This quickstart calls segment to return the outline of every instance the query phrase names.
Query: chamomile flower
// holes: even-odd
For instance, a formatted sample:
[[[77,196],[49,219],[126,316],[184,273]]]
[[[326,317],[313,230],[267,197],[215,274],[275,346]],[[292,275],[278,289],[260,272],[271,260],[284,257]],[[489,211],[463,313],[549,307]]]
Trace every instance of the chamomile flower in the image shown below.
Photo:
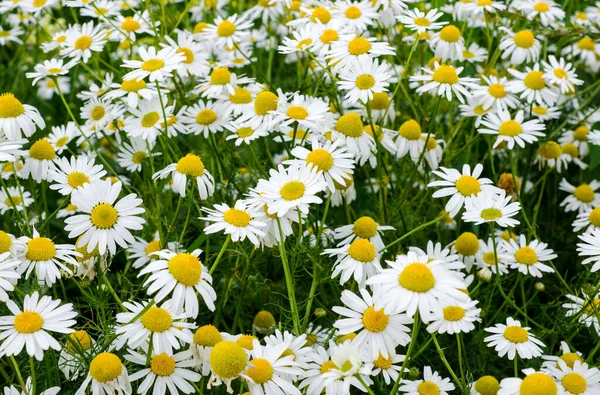
[[[248,355],[240,345],[234,341],[228,340],[224,340],[215,344],[210,353],[209,359],[211,370],[211,376],[209,380],[207,388],[209,389],[213,386],[218,386],[225,382],[228,393],[233,393],[231,386],[231,382],[238,377],[247,369],[248,361]]]
[[[77,25],[70,29],[66,33],[66,38],[61,45],[60,55],[71,58],[75,61],[81,60],[85,63],[87,63],[91,57],[93,52],[100,52],[103,50],[106,43],[106,36],[103,30],[103,27],[100,23],[94,26],[94,22],[90,21],[81,25]]]
[[[462,12],[470,18],[474,19],[486,17],[486,12],[489,14],[493,14],[501,11],[506,10],[507,6],[501,2],[497,1],[485,0],[483,1],[470,1],[463,5]]]
[[[429,44],[434,53],[436,58],[439,58],[442,62],[458,60],[462,62],[465,49],[465,42],[463,37],[459,28],[454,25],[447,25],[440,30],[440,31],[433,34]]]
[[[207,41],[214,43],[215,46],[223,48],[228,47],[232,47],[246,40],[250,34],[248,30],[252,27],[252,22],[248,21],[245,16],[238,16],[238,14],[234,14],[224,18],[217,14],[213,24],[208,24],[201,34]]]
[[[497,111],[506,110],[509,108],[517,108],[519,105],[519,100],[511,93],[507,91],[507,78],[505,77],[499,78],[490,74],[490,76],[481,76],[486,85],[477,85],[473,87],[472,94],[474,99],[478,100],[478,103],[481,104],[482,108],[493,108]]]
[[[475,300],[456,304],[448,303],[443,303],[443,307],[439,310],[433,312],[432,323],[427,327],[427,331],[431,333],[437,333],[442,334],[447,333],[451,335],[457,333],[468,333],[475,329],[474,323],[481,322],[480,315],[481,309],[476,308],[478,301]]]
[[[493,222],[502,227],[514,227],[521,222],[512,218],[520,211],[521,207],[519,202],[510,203],[512,199],[512,195],[507,197],[505,190],[501,189],[499,194],[493,193],[482,193],[465,201],[465,212],[463,212],[462,219],[466,222],[473,222],[478,225],[488,222]]]
[[[451,102],[453,93],[461,103],[465,103],[465,98],[471,98],[471,93],[466,89],[473,86],[477,79],[469,77],[458,77],[464,68],[460,67],[456,68],[450,65],[440,64],[436,62],[433,69],[423,68],[425,74],[410,77],[410,81],[422,81],[427,83],[419,87],[416,91],[420,94],[432,91],[433,95],[444,97]]]
[[[199,101],[196,105],[187,107],[181,120],[186,127],[188,132],[197,135],[201,134],[207,139],[211,133],[221,132],[230,120],[230,113],[227,106],[218,102],[207,101],[206,103]]]
[[[132,193],[117,201],[123,185],[119,180],[113,184],[110,180],[102,180],[85,186],[72,192],[71,203],[77,207],[81,213],[65,219],[65,230],[69,232],[68,237],[73,238],[83,234],[77,245],[87,245],[87,251],[92,252],[97,246],[100,254],[104,254],[108,250],[113,256],[116,252],[116,245],[126,248],[128,244],[135,241],[129,230],[141,230],[145,220],[137,215],[144,213],[145,209],[141,208],[142,200]]]
[[[395,229],[390,226],[380,225],[372,218],[368,216],[364,216],[359,218],[352,224],[339,227],[335,229],[334,238],[342,241],[338,242],[338,246],[348,245],[353,241],[357,239],[364,239],[368,240],[373,244],[377,251],[383,250],[384,244],[381,236],[384,231],[393,230]]]
[[[47,125],[36,108],[27,104],[24,104],[11,93],[4,93],[0,95],[0,129],[8,140],[13,141],[22,139],[22,132],[26,137],[30,137],[36,130],[36,126],[43,130]]]
[[[113,353],[109,352],[103,352],[96,355],[91,361],[87,375],[75,395],[86,395],[88,386],[91,386],[91,392],[100,395],[114,395],[116,390],[119,395],[124,394],[131,394],[132,390],[127,370],[119,357]]]
[[[133,381],[144,379],[138,386],[138,394],[145,395],[153,388],[152,394],[166,394],[168,388],[168,393],[172,395],[177,395],[181,393],[190,394],[195,392],[195,388],[190,382],[199,382],[202,376],[191,369],[194,365],[194,361],[190,358],[192,354],[190,350],[179,352],[174,354],[153,350],[150,359],[150,366],[146,368],[148,356],[130,349],[129,353],[124,357],[129,361],[139,365],[141,369],[137,371],[130,376],[130,380]]]
[[[583,229],[587,232],[594,230],[600,230],[600,206],[593,209],[587,209],[584,211],[579,213],[577,217],[573,223],[573,232],[578,232]]]
[[[547,394],[559,393],[557,384],[553,378],[549,374],[542,372],[537,372],[533,369],[527,369],[523,371],[527,374],[524,379],[516,378],[506,378],[501,381],[498,395],[526,395],[536,393]]]
[[[104,170],[102,165],[95,165],[95,159],[81,155],[77,157],[72,156],[69,160],[63,157],[55,160],[55,166],[51,173],[51,177],[54,182],[50,185],[50,189],[57,190],[64,196],[68,196],[76,189],[85,185],[99,180],[106,175],[106,171]]]
[[[567,310],[566,317],[570,317],[575,316],[578,322],[582,323],[588,327],[593,327],[597,333],[600,333],[600,323],[598,317],[598,313],[600,310],[600,293],[599,293],[592,297],[585,296],[586,300],[575,295],[566,294],[566,298],[571,302],[562,304],[562,307]]]
[[[463,281],[452,275],[441,260],[429,261],[428,255],[418,255],[410,250],[406,255],[398,255],[394,261],[386,261],[389,267],[382,270],[380,274],[375,275],[368,280],[367,284],[377,286],[382,303],[393,312],[405,312],[411,318],[418,312],[423,322],[429,322],[432,312],[441,309],[441,300],[447,301],[464,301],[468,297],[460,290],[465,288]]]
[[[139,53],[141,60],[131,60],[125,59],[122,67],[134,69],[123,76],[123,80],[134,80],[138,81],[149,77],[149,82],[161,81],[172,76],[172,72],[179,68],[184,59],[184,55],[176,51],[176,49],[169,47],[164,47],[157,51],[155,47],[151,46],[147,48],[143,47],[139,47]]]
[[[30,72],[26,73],[26,78],[33,78],[32,85],[34,85],[40,80],[44,78],[55,77],[64,75],[68,73],[69,71],[76,63],[75,61],[71,61],[63,65],[63,59],[49,59],[51,60],[46,60],[41,64],[37,64],[35,67],[35,72]]]
[[[315,41],[314,36],[314,29],[305,27],[300,29],[291,31],[292,37],[283,37],[282,45],[278,45],[277,49],[279,53],[287,55],[292,54],[299,52],[310,51],[314,45],[313,42]]]
[[[23,211],[27,207],[34,201],[30,192],[21,189],[16,187],[9,187],[5,190],[4,188],[0,190],[0,214],[5,214],[9,210]]]
[[[190,153],[183,157],[176,163],[168,165],[166,168],[155,173],[152,177],[154,180],[158,178],[165,178],[172,174],[172,178],[173,182],[172,189],[183,197],[186,197],[187,183],[187,177],[195,179],[200,197],[203,201],[213,194],[215,189],[215,182],[213,177],[205,167],[200,157],[194,154]]]
[[[17,44],[23,44],[23,41],[19,38],[24,32],[20,27],[14,27],[9,30],[4,30],[4,28],[0,26],[0,45],[5,46],[8,42],[13,42]]]
[[[132,138],[128,144],[124,142],[120,145],[116,160],[119,165],[131,172],[142,172],[142,167],[147,158],[157,154],[152,154],[153,144],[148,141],[138,138]]]
[[[331,48],[326,57],[329,61],[330,65],[338,69],[343,69],[350,63],[352,59],[357,60],[361,56],[366,55],[372,58],[384,55],[394,55],[395,53],[392,47],[387,42],[377,42],[375,38],[370,38],[362,36],[356,36],[352,34],[348,34],[341,36],[338,40],[331,43]]]
[[[538,140],[538,137],[543,137],[546,135],[541,131],[545,130],[545,125],[535,118],[525,122],[524,111],[520,109],[513,117],[509,111],[501,110],[495,113],[488,113],[482,122],[482,126],[476,130],[483,134],[498,135],[493,146],[495,148],[506,141],[508,149],[513,149],[517,145],[524,149],[526,143],[531,144]]]
[[[568,155],[563,154],[562,149],[558,143],[554,141],[548,141],[542,144],[538,150],[538,153],[535,160],[536,163],[539,163],[540,168],[545,167],[555,168],[559,174],[562,170],[567,168],[569,162]]]
[[[525,15],[529,21],[536,19],[538,16],[542,26],[551,26],[555,25],[557,21],[564,19],[565,13],[558,4],[551,0],[523,0],[517,6]]]
[[[0,137],[0,162],[18,162],[18,158],[27,154],[22,150],[23,145],[29,141],[25,139],[10,141]]]
[[[588,126],[584,125],[580,125],[575,128],[567,131],[562,134],[559,138],[559,142],[563,147],[563,151],[566,144],[571,144],[575,147],[570,147],[569,150],[573,152],[572,157],[575,158],[579,156],[584,157],[588,155],[589,151],[589,135],[593,133]]]
[[[357,239],[349,243],[337,248],[327,249],[322,253],[331,256],[337,256],[331,277],[334,278],[340,275],[340,284],[342,285],[348,281],[352,276],[358,284],[360,288],[364,287],[366,281],[382,269],[380,263],[380,256],[375,247],[368,239]]]
[[[222,231],[226,234],[231,236],[232,242],[244,241],[247,237],[255,246],[259,246],[260,240],[265,234],[262,228],[266,227],[266,224],[258,219],[258,213],[243,200],[239,200],[235,202],[234,207],[230,207],[226,204],[216,204],[214,209],[202,208],[209,216],[205,217],[199,218],[212,223],[203,229],[205,234],[212,234]]]
[[[582,183],[576,187],[563,178],[558,186],[560,190],[571,193],[561,202],[560,207],[564,206],[564,210],[567,212],[574,211],[581,213],[589,209],[592,209],[600,205],[600,192],[596,192],[600,187],[600,181],[593,180],[589,183]]]
[[[209,359],[211,351],[215,345],[223,340],[223,336],[215,326],[208,324],[200,327],[196,330],[193,336],[193,341],[189,351],[192,351],[192,357],[195,362],[196,369],[200,371],[203,376],[209,376],[211,367]]]
[[[491,273],[503,275],[508,273],[507,264],[505,258],[506,254],[505,245],[502,241],[496,241],[496,246],[494,251],[493,239],[490,237],[487,241],[479,240],[479,248],[475,256],[475,262],[484,276],[491,276]]]
[[[308,213],[310,204],[319,204],[324,201],[316,195],[325,190],[327,185],[319,169],[311,165],[303,165],[295,164],[285,168],[280,164],[276,170],[272,168],[269,172],[270,177],[269,180],[260,179],[255,189],[257,193],[261,194],[268,207],[267,214],[271,215],[275,214],[279,217],[283,217],[290,211],[297,211],[306,214]]]
[[[573,66],[571,63],[567,63],[564,58],[559,58],[558,61],[554,55],[550,55],[548,59],[549,63],[542,61],[542,64],[544,68],[544,78],[550,83],[556,85],[560,88],[561,93],[566,94],[575,90],[575,86],[583,84],[584,81],[577,78],[577,75]]]
[[[577,243],[577,250],[579,255],[583,257],[588,257],[583,260],[581,264],[585,265],[590,263],[594,263],[591,269],[592,273],[593,272],[600,270],[600,230],[595,229],[583,234],[578,236],[584,243]]]
[[[486,337],[483,341],[487,343],[488,347],[493,347],[501,358],[505,356],[512,361],[517,356],[523,359],[531,359],[542,355],[542,348],[546,346],[532,334],[529,327],[522,327],[520,322],[508,316],[506,321],[506,325],[499,323],[492,327],[485,328],[486,332],[492,333],[492,335]]]
[[[407,380],[401,380],[402,385],[398,389],[407,395],[418,395],[431,394],[448,395],[448,391],[453,391],[455,387],[449,378],[442,378],[437,372],[433,372],[430,366],[424,366],[423,380],[417,380],[413,381]]]
[[[365,103],[373,99],[374,93],[387,92],[388,81],[391,77],[388,64],[383,62],[380,64],[378,60],[367,57],[361,57],[356,59],[351,59],[347,66],[342,69],[339,77],[338,86],[348,91],[345,97],[350,103],[355,103],[360,102]]]
[[[120,13],[117,13],[115,22],[114,22],[127,37],[130,42],[135,42],[138,34],[145,34],[154,35],[154,31],[148,23],[151,19],[147,9],[142,12],[136,12],[131,16],[124,16]],[[121,35],[122,33],[117,31],[115,34]]]
[[[70,121],[66,125],[54,126],[51,127],[52,131],[47,137],[47,141],[54,147],[56,154],[60,155],[68,148],[68,144],[72,141],[75,136],[76,130],[75,131],[76,126],[74,122]]]
[[[515,33],[508,29],[503,27],[499,28],[505,33],[500,42],[499,49],[502,53],[502,59],[510,59],[510,64],[517,66],[523,63],[535,62],[538,60],[541,48],[541,43],[531,31],[526,29]]]
[[[177,37],[177,41],[175,41],[169,37],[165,36],[165,38],[171,47],[175,49],[177,53],[185,55],[180,64],[180,74],[187,75],[202,76],[208,74],[209,70],[208,61],[203,45],[193,40],[193,35],[185,32],[178,32]]]
[[[114,83],[110,85],[111,90],[104,94],[103,98],[106,99],[111,100],[119,98],[126,98],[126,104],[131,108],[137,108],[140,99],[144,99],[148,101],[159,96],[156,87],[151,85],[149,87],[143,79],[137,80],[133,78],[131,79],[125,79],[120,83]]]
[[[353,154],[357,163],[362,166],[372,155],[372,151],[376,151],[376,144],[373,136],[365,131],[364,125],[359,114],[355,112],[348,112],[340,117],[336,122],[331,134],[331,141],[335,142],[339,140],[345,146],[349,153]]]
[[[418,34],[421,34],[427,31],[431,31],[438,30],[448,23],[444,21],[436,22],[444,13],[435,8],[431,9],[426,13],[416,8],[410,10],[406,10],[396,18],[405,26],[404,27],[414,31]]]
[[[24,347],[28,355],[42,361],[44,352],[51,348],[57,351],[61,350],[61,345],[47,332],[55,332],[63,334],[68,334],[74,331],[71,327],[77,323],[74,319],[77,315],[71,303],[61,305],[61,300],[52,298],[48,296],[40,296],[37,291],[33,293],[25,295],[22,309],[18,307],[16,303],[11,300],[6,301],[6,306],[12,315],[0,317],[0,355],[5,356],[14,356],[20,354]]]
[[[435,181],[428,184],[427,187],[443,187],[435,192],[432,196],[436,198],[453,195],[445,206],[445,210],[450,213],[450,217],[455,217],[464,205],[466,199],[476,196],[481,192],[499,193],[498,188],[494,186],[492,181],[487,178],[479,178],[483,170],[482,164],[477,164],[471,174],[471,169],[469,165],[465,164],[462,169],[462,173],[455,169],[449,169],[441,166],[439,171],[432,172],[443,180]]]
[[[588,366],[588,364],[579,360],[575,360],[572,366],[568,366],[566,362],[559,358],[556,364],[546,367],[550,373],[556,380],[559,390],[563,390],[565,395],[592,395],[600,390],[600,369]]]
[[[133,138],[139,138],[153,145],[157,138],[164,128],[164,120],[169,118],[172,114],[173,106],[164,106],[160,103],[166,102],[166,97],[162,99],[154,96],[152,99],[139,101],[138,108],[129,108],[131,116],[126,118],[124,128],[129,136]]]
[[[196,324],[185,322],[186,314],[177,313],[172,309],[169,301],[165,302],[160,306],[153,305],[147,309],[149,302],[133,302],[123,302],[123,306],[129,311],[116,314],[116,319],[118,324],[115,333],[117,337],[115,344],[116,348],[121,349],[126,343],[129,348],[138,349],[145,346],[151,341],[153,350],[157,353],[165,353],[172,354],[174,349],[179,349],[184,346],[192,343],[192,333],[190,329],[194,329]]]
[[[31,377],[28,377],[25,383],[25,388],[19,390],[13,386],[8,386],[4,387],[4,395],[28,395],[33,393],[33,389]],[[61,387],[52,387],[40,392],[39,395],[57,395],[60,391]]]
[[[500,384],[494,376],[487,375],[481,377],[474,382],[471,388],[470,395],[486,395],[497,394],[500,388]]]
[[[549,355],[543,355],[541,359],[545,361],[542,364],[542,370],[547,370],[551,367],[558,367],[558,361],[559,359],[566,363],[566,367],[573,368],[576,361],[584,362],[583,358],[581,353],[576,351],[571,351],[570,347],[565,341],[561,341],[560,346],[561,356]]]
[[[269,132],[267,130],[260,126],[257,128],[252,128],[249,123],[245,122],[240,123],[236,121],[232,121],[224,127],[233,133],[226,137],[226,140],[235,140],[234,144],[236,147],[245,144],[251,144],[251,142],[261,137],[269,136]]]
[[[526,275],[529,274],[535,277],[541,278],[544,273],[553,273],[554,269],[542,262],[550,261],[558,257],[551,248],[549,249],[547,244],[535,239],[527,243],[525,235],[520,235],[517,241],[511,240],[505,244],[506,254],[504,258],[511,269],[518,269],[518,271]]]
[[[197,249],[189,253],[177,253],[167,250],[162,250],[155,253],[158,257],[141,270],[139,276],[151,273],[144,285],[149,295],[155,294],[154,300],[159,302],[171,295],[171,306],[176,313],[183,311],[191,318],[196,318],[199,312],[199,306],[196,292],[198,292],[209,309],[214,312],[215,306],[216,294],[211,285],[212,278],[207,269],[198,258],[203,250]]]
[[[17,281],[21,277],[18,268],[20,262],[13,257],[13,253],[9,251],[4,252],[0,252],[0,301],[6,303],[9,299],[7,292],[12,292]]]
[[[374,25],[378,15],[376,8],[370,1],[364,1],[352,2],[349,0],[343,0],[337,2],[332,16],[340,21],[343,26],[349,31],[360,33],[364,31],[370,26]]]
[[[92,131],[101,132],[111,124],[115,119],[119,117],[119,108],[102,98],[92,98],[81,107],[80,114],[81,118],[85,121],[85,126]]]
[[[551,86],[549,84],[543,71],[540,71],[540,66],[537,62],[533,68],[527,66],[524,73],[514,69],[508,69],[509,73],[513,75],[516,79],[509,81],[507,88],[511,93],[520,93],[520,99],[524,99],[528,103],[534,103],[551,106],[555,104],[558,97],[556,90]]]

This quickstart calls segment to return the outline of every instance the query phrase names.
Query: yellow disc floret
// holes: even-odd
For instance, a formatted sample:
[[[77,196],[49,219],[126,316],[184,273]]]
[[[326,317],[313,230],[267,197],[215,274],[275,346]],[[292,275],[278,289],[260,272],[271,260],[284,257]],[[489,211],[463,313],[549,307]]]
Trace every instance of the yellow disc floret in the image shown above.
[[[172,276],[180,283],[186,286],[195,286],[200,281],[202,272],[202,264],[196,256],[188,253],[180,253],[169,259],[168,264],[168,269]]]
[[[432,289],[435,285],[436,281],[430,268],[426,265],[420,262],[416,262],[410,264],[403,269],[399,276],[399,284],[404,288],[413,292],[421,293],[425,293]]]
[[[91,362],[89,372],[92,378],[101,383],[111,382],[121,375],[123,368],[120,358],[113,353],[105,352],[97,355]]]

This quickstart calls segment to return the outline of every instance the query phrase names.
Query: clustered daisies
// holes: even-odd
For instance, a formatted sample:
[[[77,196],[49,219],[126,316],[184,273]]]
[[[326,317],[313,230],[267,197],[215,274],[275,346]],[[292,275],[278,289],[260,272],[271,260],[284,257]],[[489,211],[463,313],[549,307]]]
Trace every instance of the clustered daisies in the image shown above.
[[[600,61],[600,2],[537,0],[334,0],[183,1],[95,0],[0,1],[0,372],[4,394],[158,394],[229,393],[268,395],[342,395],[351,393],[429,395],[600,395],[600,114],[598,104]]]

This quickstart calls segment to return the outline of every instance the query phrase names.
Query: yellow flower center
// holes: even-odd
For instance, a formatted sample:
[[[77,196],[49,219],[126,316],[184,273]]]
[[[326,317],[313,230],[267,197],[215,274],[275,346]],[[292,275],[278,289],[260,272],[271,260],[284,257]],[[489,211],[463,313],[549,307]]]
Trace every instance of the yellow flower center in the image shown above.
[[[373,361],[373,365],[377,368],[384,370],[390,369],[392,365],[392,358],[391,354],[388,354],[388,357],[384,357],[380,352],[377,359]]]
[[[175,364],[175,359],[171,356],[165,353],[161,353],[152,357],[151,364],[150,368],[153,373],[160,377],[169,376],[174,372],[176,363]]]
[[[298,106],[290,106],[287,111],[286,114],[291,118],[297,120],[302,120],[308,117],[308,112],[304,107]]]
[[[357,236],[363,239],[369,239],[377,235],[377,224],[371,217],[367,216],[363,216],[356,220],[353,227],[353,233]]]
[[[205,169],[204,165],[199,156],[190,153],[185,156],[178,161],[176,168],[177,172],[181,174],[188,175],[194,177],[200,177],[204,175]]]
[[[440,65],[434,73],[432,77],[433,81],[437,82],[441,84],[454,84],[458,83],[459,79],[455,68],[451,66],[447,65]]]
[[[222,335],[215,326],[211,325],[205,325],[197,329],[193,337],[194,344],[207,347],[212,347],[223,340]]]
[[[427,265],[417,262],[407,265],[399,276],[399,284],[404,288],[411,291],[419,293],[425,293],[432,289],[435,285],[436,281],[431,270]]]
[[[105,110],[103,106],[96,106],[92,109],[91,114],[92,119],[96,120],[96,121],[100,120],[104,117],[105,113]]]
[[[351,243],[348,249],[348,253],[350,257],[360,262],[367,263],[372,262],[376,256],[376,252],[374,247],[372,243],[367,239],[357,239]]]
[[[310,46],[308,45],[312,44],[312,38],[309,38],[299,41],[295,48],[300,50],[304,48]]]
[[[94,226],[99,229],[107,229],[112,228],[118,219],[118,213],[116,209],[110,204],[106,203],[102,203],[96,205],[92,210],[90,216],[91,221]]]
[[[299,181],[290,181],[283,185],[283,186],[280,190],[280,194],[282,198],[288,201],[291,201],[299,199],[304,196],[305,190],[306,189],[305,184]]]
[[[6,93],[1,95],[0,96],[0,118],[15,118],[19,116],[25,112],[25,109],[22,103],[17,99],[16,99],[12,93]]]
[[[539,148],[538,153],[543,157],[547,159],[555,159],[561,156],[562,154],[562,150],[559,144],[554,141],[549,141],[545,143]]]
[[[600,207],[595,207],[590,213],[588,219],[591,225],[595,226],[600,228]]]
[[[458,306],[448,306],[443,308],[443,312],[444,318],[447,321],[460,321],[465,315],[465,311],[462,307]]]
[[[470,232],[463,232],[456,240],[454,246],[458,253],[464,256],[474,256],[479,250],[479,242],[477,237],[474,233]]]
[[[144,160],[145,160],[147,156],[146,152],[142,151],[137,151],[139,152],[134,153],[132,157],[132,162],[136,164],[142,164]]]
[[[172,327],[172,318],[170,313],[166,310],[162,308],[154,306],[150,308],[147,312],[143,314],[140,320],[143,326],[150,331],[153,332],[161,333],[166,331]]]
[[[474,53],[470,52],[472,51],[464,50],[463,53],[463,57],[466,59],[471,59],[475,57]]]
[[[160,118],[158,112],[154,111],[152,112],[146,113],[142,119],[141,124],[144,128],[149,128],[153,126],[157,123]]]
[[[323,149],[316,149],[310,152],[307,156],[306,161],[307,164],[311,164],[316,167],[321,171],[325,172],[331,169],[333,165],[333,158],[331,154],[327,150]]]
[[[199,22],[194,26],[193,33],[196,34],[200,33],[208,26],[206,22]]]
[[[491,84],[488,88],[488,93],[495,98],[500,98],[498,99],[504,98],[507,94],[504,85],[497,83],[493,84]]]
[[[29,152],[30,157],[37,160],[53,160],[56,156],[54,148],[47,140],[41,139],[37,141],[30,147]]]
[[[200,281],[202,272],[202,265],[198,258],[191,254],[187,253],[180,253],[169,259],[168,264],[168,269],[172,276],[180,283],[186,286],[195,286]]]
[[[587,141],[587,137],[589,130],[589,128],[585,126],[578,126],[574,131],[574,136],[573,136],[576,141],[580,141],[584,142]]]
[[[244,127],[237,129],[236,134],[241,138],[245,138],[253,135],[254,134],[254,130],[252,128],[248,127]]]
[[[56,141],[55,145],[58,147],[62,147],[65,146],[69,139],[69,137],[65,137],[67,136],[60,138]]]
[[[507,120],[509,121],[504,121],[500,126],[498,131],[499,135],[513,137],[518,135],[523,131],[522,127],[520,123],[514,120]]]
[[[358,89],[365,90],[372,88],[375,84],[375,80],[374,77],[368,74],[362,74],[356,79],[355,84]]]
[[[505,339],[512,343],[518,344],[523,343],[527,341],[529,337],[528,331],[519,326],[508,326],[504,331],[503,335]]]
[[[535,41],[535,38],[533,34],[530,30],[523,30],[515,34],[514,38],[514,42],[518,47],[526,49],[530,48],[534,45]]]
[[[146,84],[144,80],[137,80],[133,79],[131,80],[124,80],[121,85],[121,90],[128,92],[137,92],[142,89],[146,88]]]
[[[458,42],[461,38],[461,33],[459,29],[455,26],[453,25],[446,25],[440,32],[440,37],[443,41],[450,42],[455,43],[453,42]]]
[[[238,338],[236,342],[242,347],[248,350],[253,350],[253,340],[258,338],[256,336],[252,335],[243,335]]]
[[[493,208],[487,208],[481,211],[481,217],[486,220],[494,220],[502,217],[502,213],[499,209]]]
[[[133,17],[129,16],[125,18],[126,19],[122,22],[121,27],[122,29],[128,32],[132,32],[136,31],[141,28],[141,26],[139,22],[133,19]]]
[[[363,135],[363,124],[359,114],[352,112],[346,114],[341,116],[336,122],[335,129],[339,132],[349,137],[357,138]]]
[[[145,252],[146,256],[150,256],[150,254],[155,252],[160,251],[161,247],[160,245],[160,241],[155,239],[155,240],[150,241],[147,245],[145,249]],[[152,258],[154,258],[157,256],[153,255]]]
[[[573,158],[577,158],[578,156],[578,150],[577,146],[571,143],[564,144],[561,148],[564,153],[567,154]]]
[[[339,37],[339,35],[337,31],[332,29],[326,29],[320,37],[320,39],[323,43],[328,44],[332,42],[337,41]]]
[[[420,139],[422,133],[421,128],[418,122],[412,119],[405,121],[400,127],[399,130],[399,134],[403,137],[408,140],[416,140]]]
[[[367,53],[371,48],[371,44],[368,39],[362,37],[358,37],[351,40],[348,44],[348,49],[349,53],[355,56],[361,55]]]
[[[373,93],[373,97],[371,100],[371,106],[372,110],[386,110],[389,106],[390,100],[388,95],[384,92],[375,92]]]
[[[164,65],[164,61],[161,59],[149,59],[143,63],[141,67],[143,71],[153,72],[161,69]]]
[[[524,264],[529,266],[534,264],[538,261],[538,257],[536,253],[532,248],[526,246],[517,250],[514,255],[518,263]]]
[[[316,7],[313,11],[311,15],[311,21],[315,23],[318,19],[322,24],[326,24],[330,21],[332,17],[330,12],[325,8],[321,7]]]
[[[595,48],[595,42],[589,37],[584,37],[578,41],[578,48],[582,50],[593,51]]]
[[[185,58],[182,62],[186,64],[190,64],[194,61],[195,57],[194,54],[189,48],[183,47],[179,47],[175,52],[183,54]]]
[[[249,90],[242,88],[235,88],[234,93],[232,96],[230,93],[229,97],[230,101],[235,104],[246,104],[251,102],[252,100],[251,92]],[[212,74],[211,76],[211,84],[212,82]]]
[[[545,80],[543,76],[543,72],[539,71],[532,71],[528,73],[524,79],[524,85],[528,88],[534,90],[540,90],[544,88],[545,86]]]
[[[585,392],[587,388],[587,382],[585,378],[579,373],[571,372],[563,376],[561,382],[566,391],[572,394],[580,394]]]
[[[496,378],[492,376],[483,376],[475,382],[475,389],[479,394],[484,395],[497,395],[500,388],[500,384]]]
[[[560,79],[566,79],[568,78],[568,74],[564,69],[560,68],[555,68],[557,69],[554,69],[554,76]]]
[[[328,360],[321,365],[320,373],[323,374],[324,374],[332,370],[333,369],[338,369],[337,365],[331,360]]]
[[[56,249],[55,245],[49,238],[43,237],[34,238],[27,242],[27,251],[25,256],[28,260],[33,261],[46,261],[52,259],[56,254]]]
[[[69,173],[67,177],[67,181],[70,187],[75,188],[75,189],[82,186],[86,183],[89,183],[89,177],[85,174],[81,172],[77,171],[76,171]]]
[[[214,346],[209,358],[212,371],[219,377],[228,379],[237,377],[246,367],[247,360],[247,356],[243,348],[235,342],[229,341],[221,341]]]
[[[251,216],[246,212],[238,209],[232,208],[225,212],[223,217],[226,222],[233,225],[237,227],[244,227],[248,226],[248,225],[251,220]]]
[[[11,246],[12,246],[12,241],[9,235],[5,232],[0,230],[0,254],[9,251]]]
[[[83,51],[87,49],[91,46],[92,42],[92,41],[91,37],[85,35],[80,37],[75,41],[74,46],[75,49]]]
[[[522,382],[520,386],[520,395],[556,395],[558,391],[557,386],[554,380],[548,375],[540,372],[537,372],[532,374],[525,377]]]
[[[263,358],[256,358],[250,361],[250,365],[246,371],[246,375],[252,379],[256,384],[263,384],[269,381],[273,376],[274,369],[273,368],[269,361]]]
[[[427,18],[419,17],[417,19],[416,17],[413,21],[415,25],[423,27],[427,27],[431,25],[431,23]]]
[[[38,331],[42,328],[43,324],[43,320],[42,316],[38,313],[34,311],[25,311],[15,316],[14,325],[17,332],[25,334],[30,334]]]
[[[568,367],[573,368],[576,361],[584,362],[583,361],[582,359],[578,354],[574,353],[566,353],[561,356],[560,355],[560,359],[564,361]],[[559,366],[557,362],[557,367]]]
[[[202,109],[196,116],[196,123],[200,125],[209,125],[213,123],[217,120],[217,116],[216,112],[210,109]]]
[[[440,391],[439,386],[435,383],[431,381],[424,381],[418,384],[417,391],[419,395],[439,395]]]
[[[51,88],[56,88],[56,84],[53,79],[48,79],[46,82],[46,87]]]
[[[273,93],[269,91],[265,91],[258,94],[255,99],[254,107],[256,114],[264,116],[270,112],[268,111],[276,111],[278,104],[278,97]]]
[[[590,185],[584,183],[577,187],[573,193],[577,200],[578,200],[584,203],[589,203],[593,202],[594,198],[594,191]]]
[[[92,340],[88,333],[84,330],[79,330],[68,335],[70,340],[71,341],[67,341],[65,345],[68,350],[73,353],[79,350],[80,348],[84,350],[88,350],[90,348]]]
[[[549,6],[547,3],[543,2],[537,2],[534,6],[534,10],[538,12],[539,13],[544,13],[549,11]]]
[[[210,76],[210,84],[213,85],[225,85],[229,83],[231,79],[232,73],[225,67],[220,67],[213,70]],[[237,94],[237,89],[236,92]]]
[[[358,19],[362,14],[360,8],[359,8],[355,6],[349,6],[345,12],[345,16],[349,19]]]
[[[375,310],[374,306],[368,307],[363,314],[362,319],[363,324],[366,330],[370,332],[377,333],[384,331],[387,326],[389,322],[389,316],[385,314],[384,309]]]
[[[275,319],[272,313],[266,310],[260,310],[255,316],[253,322],[253,326],[262,330],[272,328],[276,323]]]
[[[475,177],[467,175],[462,175],[456,182],[455,186],[459,192],[464,196],[469,196],[476,195],[480,192],[481,188],[479,181]]]
[[[92,378],[101,383],[111,382],[121,375],[123,368],[120,358],[114,354],[108,352],[104,352],[97,355],[91,362],[89,372]]]
[[[218,25],[217,30],[217,34],[221,37],[227,37],[232,35],[236,32],[237,28],[236,27],[232,22],[228,20],[224,20]]]
[[[487,251],[484,255],[483,253],[483,261],[488,265],[495,265],[494,252],[492,251],[488,252]]]
[[[587,20],[588,18],[587,13],[585,12],[580,11],[575,14],[575,18],[579,20]]]
[[[492,4],[492,0],[478,0],[478,6],[488,6]]]
[[[21,196],[11,196],[7,198],[6,198],[4,202],[6,206],[11,207],[15,207],[20,205],[22,201],[20,197]],[[11,201],[12,199],[12,203]]]

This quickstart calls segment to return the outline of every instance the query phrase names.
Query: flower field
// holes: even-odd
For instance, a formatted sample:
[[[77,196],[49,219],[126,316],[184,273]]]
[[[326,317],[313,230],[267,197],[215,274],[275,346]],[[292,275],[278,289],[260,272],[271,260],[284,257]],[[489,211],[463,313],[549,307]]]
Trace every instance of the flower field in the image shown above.
[[[600,2],[576,0],[0,0],[0,388],[5,395],[106,394],[396,395],[600,395],[600,17]]]

